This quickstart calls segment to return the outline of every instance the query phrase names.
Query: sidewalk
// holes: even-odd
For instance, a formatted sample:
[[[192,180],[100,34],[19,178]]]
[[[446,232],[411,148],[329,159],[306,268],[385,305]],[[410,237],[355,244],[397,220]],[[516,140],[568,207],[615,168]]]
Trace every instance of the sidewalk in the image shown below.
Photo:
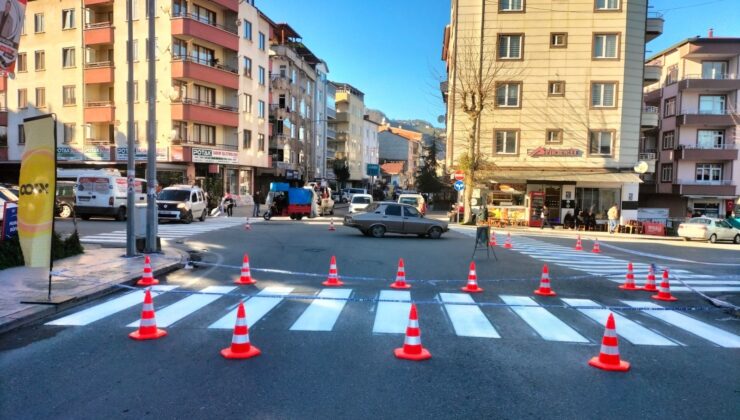
[[[22,300],[46,298],[48,290],[48,278],[43,270],[20,267],[11,268],[0,271],[0,334],[4,333],[53,314],[81,304],[117,290],[116,284],[132,284],[140,278],[143,270],[143,256],[128,259],[124,257],[124,251],[119,248],[102,248],[87,245],[84,254],[56,261],[54,265],[52,285],[52,298],[69,297],[70,299],[59,305],[31,304],[21,304]],[[180,268],[186,260],[187,256],[179,250],[170,249],[161,254],[151,254],[152,266],[155,277]]]

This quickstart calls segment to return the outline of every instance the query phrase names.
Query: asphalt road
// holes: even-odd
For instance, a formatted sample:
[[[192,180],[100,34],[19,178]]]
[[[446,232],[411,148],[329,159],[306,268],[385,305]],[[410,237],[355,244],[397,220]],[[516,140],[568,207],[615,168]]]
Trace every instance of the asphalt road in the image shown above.
[[[737,348],[725,348],[643,312],[620,310],[625,317],[671,341],[671,346],[637,345],[620,338],[621,356],[633,364],[628,373],[605,372],[586,365],[598,353],[604,326],[565,306],[545,309],[585,339],[582,343],[547,340],[511,308],[503,306],[501,295],[531,296],[538,283],[543,261],[516,250],[497,249],[498,262],[479,253],[476,259],[482,293],[473,297],[501,338],[460,337],[449,309],[435,301],[440,293],[456,293],[465,284],[473,241],[466,233],[450,232],[439,241],[406,237],[367,238],[352,229],[339,226],[336,232],[329,232],[325,221],[274,220],[253,225],[251,232],[237,226],[185,238],[180,244],[202,262],[194,271],[179,271],[159,280],[183,290],[200,290],[208,286],[229,285],[238,274],[243,252],[249,254],[257,286],[242,286],[168,327],[169,336],[153,342],[135,342],[126,336],[132,329],[124,326],[140,317],[140,304],[84,326],[51,326],[40,323],[0,337],[0,417],[11,418],[233,418],[675,418],[731,418],[737,416],[740,373]],[[347,302],[330,331],[294,331],[290,329],[314,300],[301,298],[284,299],[249,329],[252,343],[263,351],[259,357],[243,361],[224,360],[218,352],[230,343],[231,330],[207,328],[235,306],[240,298],[270,286],[293,287],[292,294],[305,297],[320,292],[331,255],[356,301]],[[413,300],[418,301],[423,344],[433,355],[431,360],[418,363],[394,359],[392,351],[403,344],[403,334],[373,333],[378,306],[374,300],[393,281],[399,256],[405,260]],[[702,264],[736,262],[737,251],[645,243],[603,243],[603,255],[644,263],[656,262],[702,274],[736,278],[740,271],[737,266]],[[622,292],[613,281],[551,262],[550,273],[558,298],[534,298],[541,305],[562,305],[560,298],[590,299],[603,305],[623,306],[622,299],[649,301],[645,292]],[[683,292],[676,303],[660,303],[665,307],[694,307],[689,317],[740,337],[739,320],[709,307],[699,296]],[[155,298],[158,316],[186,295],[171,292]],[[554,246],[572,247],[572,240],[534,236],[528,238]],[[123,293],[64,312],[57,319],[120,297]],[[733,300],[738,293],[725,292],[712,294]],[[94,230],[115,222],[92,222]]]

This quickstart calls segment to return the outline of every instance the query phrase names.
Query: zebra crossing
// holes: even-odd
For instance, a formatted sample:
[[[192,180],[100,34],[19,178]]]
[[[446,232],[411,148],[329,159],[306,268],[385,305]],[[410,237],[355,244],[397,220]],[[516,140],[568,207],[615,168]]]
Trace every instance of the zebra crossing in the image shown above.
[[[604,277],[613,282],[620,284],[624,282],[628,261],[602,254],[597,254],[586,251],[577,251],[570,247],[553,244],[528,237],[516,235],[512,237],[513,250],[539,260],[594,275]],[[670,269],[671,283],[671,292],[690,292],[691,290],[688,286],[698,291],[705,292],[740,292],[740,277],[733,279],[723,279],[713,275],[699,274],[683,269]],[[650,266],[650,264],[637,262],[633,264],[635,278],[639,281],[646,279]],[[453,230],[468,236],[475,237],[475,230],[457,228]],[[497,236],[505,235],[505,232],[496,232]],[[656,272],[656,277],[660,278],[660,272]]]
[[[485,339],[507,339],[532,336],[532,331],[544,341],[572,343],[598,343],[609,310],[593,300],[568,298],[539,300],[528,296],[498,295],[495,302],[476,302],[471,295],[463,293],[439,293],[434,299],[445,311],[447,329],[442,334]],[[293,287],[266,287],[245,301],[248,325],[252,327],[269,314],[281,311],[292,315],[299,304],[303,310],[287,330],[292,331],[337,331],[336,324],[347,306],[355,304],[353,300],[367,301],[377,297],[370,312],[351,311],[355,317],[359,313],[374,317],[372,334],[404,334],[411,303],[411,292],[384,290],[374,296],[363,296],[349,288],[323,289],[314,294],[296,294]],[[740,336],[680,312],[662,310],[661,305],[644,301],[622,300],[623,311],[615,310],[619,335],[632,345],[661,346],[679,346],[700,344],[731,348],[740,348]],[[193,318],[197,318],[195,329],[200,326],[209,330],[229,330],[234,328],[239,295],[233,293],[239,290],[234,286],[210,286],[197,291],[177,290],[179,286],[159,285],[152,288],[157,314],[157,324],[161,327],[193,327]],[[83,327],[108,318],[111,324],[134,328],[139,324],[133,308],[141,304],[144,296],[144,290],[135,290],[122,295],[51,321],[45,325]],[[422,319],[426,319],[429,325],[441,325],[431,320],[440,312],[424,309]],[[157,303],[169,293],[167,304]],[[650,308],[646,311],[625,310],[630,308]],[[425,334],[438,334],[441,332],[426,330]],[[693,338],[686,343],[686,333]],[[503,334],[497,327],[506,327]],[[170,293],[174,291],[182,291],[187,293]]]
[[[236,226],[244,226],[247,219],[240,217],[218,217],[216,218],[208,218],[203,222],[195,221],[190,224],[170,223],[158,225],[158,236],[164,240],[173,240]],[[111,244],[126,244],[126,229],[97,234],[82,236],[79,240],[84,243]],[[259,223],[261,219],[251,218],[249,223]]]

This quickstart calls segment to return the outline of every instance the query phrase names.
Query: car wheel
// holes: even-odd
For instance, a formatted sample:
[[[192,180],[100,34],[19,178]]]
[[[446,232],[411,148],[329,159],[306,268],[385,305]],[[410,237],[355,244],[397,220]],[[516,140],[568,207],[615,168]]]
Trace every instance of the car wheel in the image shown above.
[[[183,220],[184,224],[188,224],[192,223],[193,219],[193,216],[192,211],[188,211],[188,212],[186,216]]]
[[[299,221],[302,220],[303,216],[304,215],[298,215],[294,218]]]
[[[740,234],[739,234],[735,236],[733,242],[736,244],[740,244]]]
[[[270,220],[272,216],[271,212],[268,211],[263,214],[263,216],[264,220],[268,221]]]
[[[429,229],[429,237],[433,239],[439,239],[441,236],[443,232],[441,228],[436,226],[433,227]]]
[[[716,234],[712,234],[709,239],[709,242],[712,243],[716,243],[717,239],[717,238]]]
[[[690,241],[690,238],[686,237],[681,238],[685,241]]]
[[[62,204],[60,207],[58,216],[62,218],[67,218],[71,216],[73,211],[71,206],[70,206],[66,204]]]
[[[380,225],[375,225],[370,228],[370,233],[373,237],[378,238],[380,238],[384,236],[386,230],[384,226]]]
[[[332,206],[332,207],[329,214],[333,216],[334,214],[334,206]]]
[[[126,209],[123,207],[119,207],[117,212],[115,218],[117,221],[122,221],[126,220]]]
[[[204,222],[206,218],[207,213],[206,210],[203,210],[203,211],[200,217],[199,216],[199,221],[202,222]]]

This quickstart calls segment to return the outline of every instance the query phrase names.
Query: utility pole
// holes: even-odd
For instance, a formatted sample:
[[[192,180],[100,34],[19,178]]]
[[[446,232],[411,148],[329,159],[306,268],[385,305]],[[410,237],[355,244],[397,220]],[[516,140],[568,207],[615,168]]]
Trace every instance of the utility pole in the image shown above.
[[[128,31],[127,46],[127,70],[128,74],[127,87],[127,178],[127,220],[126,243],[126,257],[132,257],[136,255],[135,230],[136,229],[135,222],[135,154],[134,131],[134,102],[133,79],[133,13],[132,6],[133,0],[128,0],[126,5],[128,18],[127,27]]]
[[[147,153],[147,218],[146,241],[145,251],[149,253],[157,252],[158,217],[156,199],[156,145],[156,65],[155,61],[156,53],[156,42],[155,22],[156,2],[152,0],[147,1],[148,21],[148,51],[147,55],[148,63],[148,85],[147,142],[148,146]],[[129,150],[129,155],[134,151]]]

